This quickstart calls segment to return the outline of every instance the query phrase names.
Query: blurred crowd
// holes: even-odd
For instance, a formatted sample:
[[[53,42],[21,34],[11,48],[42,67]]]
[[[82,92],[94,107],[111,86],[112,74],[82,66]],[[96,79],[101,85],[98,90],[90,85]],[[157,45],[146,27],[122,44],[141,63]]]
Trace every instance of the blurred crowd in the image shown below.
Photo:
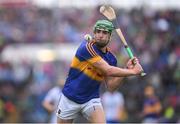
[[[177,10],[168,10],[156,11],[146,8],[127,10],[116,9],[118,22],[128,43],[137,57],[138,57],[147,75],[146,77],[131,77],[125,79],[119,90],[124,96],[123,116],[121,120],[123,122],[140,122],[144,119],[143,110],[145,95],[143,91],[147,85],[151,85],[155,90],[155,94],[159,101],[162,109],[158,112],[159,122],[180,122],[180,46],[179,42],[180,36],[180,12]],[[7,45],[20,43],[25,44],[35,43],[39,44],[44,43],[79,43],[83,38],[84,34],[88,33],[92,34],[92,26],[97,19],[104,18],[98,11],[99,7],[86,9],[67,8],[61,9],[58,8],[50,9],[39,8],[32,6],[24,8],[0,8],[0,59],[1,53]],[[49,113],[43,108],[41,103],[50,88],[56,85],[60,81],[65,80],[69,65],[65,62],[61,61],[57,61],[46,63],[42,63],[38,62],[34,63],[29,62],[24,59],[19,63],[6,62],[1,59],[0,60],[0,122],[48,122]],[[110,47],[117,57],[119,62],[118,65],[123,67],[128,58],[122,44],[116,34],[114,33]],[[103,94],[104,88],[101,93]]]

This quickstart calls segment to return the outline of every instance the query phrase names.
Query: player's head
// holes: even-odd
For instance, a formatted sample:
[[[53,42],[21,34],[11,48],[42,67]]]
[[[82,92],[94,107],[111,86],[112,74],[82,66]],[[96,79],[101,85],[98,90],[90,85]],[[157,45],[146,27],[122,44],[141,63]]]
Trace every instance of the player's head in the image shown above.
[[[98,20],[95,24],[93,28],[94,33],[94,37],[96,41],[97,46],[100,47],[104,47],[109,43],[111,36],[113,29],[114,31],[114,27],[112,23],[113,22],[111,22],[107,20]]]
[[[107,20],[98,20],[95,24],[93,28],[94,32],[97,30],[103,30],[109,32],[111,34],[114,29],[114,27],[112,23],[113,22],[111,22]]]

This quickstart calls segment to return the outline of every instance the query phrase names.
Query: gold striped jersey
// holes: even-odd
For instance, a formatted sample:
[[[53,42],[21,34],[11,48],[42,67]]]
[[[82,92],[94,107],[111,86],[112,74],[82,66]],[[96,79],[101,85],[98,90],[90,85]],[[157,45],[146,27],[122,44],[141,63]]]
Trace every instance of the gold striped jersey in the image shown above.
[[[65,96],[71,100],[77,103],[82,104],[86,102],[87,102],[93,98],[99,98],[99,87],[102,81],[103,83],[104,79],[104,76],[102,72],[97,68],[93,66],[93,62],[94,63],[102,59],[103,59],[109,64],[113,66],[115,66],[117,65],[117,61],[114,55],[113,55],[108,49],[106,53],[103,53],[95,44],[95,42],[91,42],[83,41],[77,50],[75,55],[72,61],[68,76],[65,83],[64,87],[62,91]]]

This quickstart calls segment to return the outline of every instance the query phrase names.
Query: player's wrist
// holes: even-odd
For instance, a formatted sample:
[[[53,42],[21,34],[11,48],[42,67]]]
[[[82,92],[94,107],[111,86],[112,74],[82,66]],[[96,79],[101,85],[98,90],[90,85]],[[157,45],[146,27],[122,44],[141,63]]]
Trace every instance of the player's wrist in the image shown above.
[[[124,74],[125,72],[127,77],[128,76],[135,75],[135,71],[132,69],[130,69],[126,67],[124,69]]]

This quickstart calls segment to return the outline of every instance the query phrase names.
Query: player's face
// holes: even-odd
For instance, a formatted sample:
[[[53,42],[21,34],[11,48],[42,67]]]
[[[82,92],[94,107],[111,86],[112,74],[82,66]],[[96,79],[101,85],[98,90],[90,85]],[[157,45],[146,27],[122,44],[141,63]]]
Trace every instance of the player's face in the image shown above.
[[[111,34],[107,31],[103,30],[96,29],[94,33],[94,37],[96,41],[96,45],[101,48],[105,47],[109,42]]]

